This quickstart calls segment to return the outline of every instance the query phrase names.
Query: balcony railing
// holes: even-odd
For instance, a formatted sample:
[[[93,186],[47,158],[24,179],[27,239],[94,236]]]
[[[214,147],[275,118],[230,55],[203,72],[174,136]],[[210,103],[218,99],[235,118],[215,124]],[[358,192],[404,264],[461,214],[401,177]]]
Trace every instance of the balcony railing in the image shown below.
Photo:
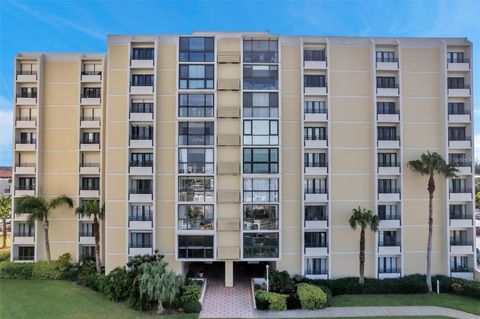
[[[401,245],[401,241],[397,239],[392,239],[394,240],[388,240],[380,241],[378,244],[379,247],[394,247],[399,246]]]
[[[244,117],[278,117],[278,107],[243,107],[243,113]]]
[[[18,98],[37,98],[37,92],[22,92],[17,95]]]
[[[21,70],[20,70],[15,73],[18,75],[37,75],[38,73],[38,71]]]
[[[472,162],[470,161],[463,161],[459,160],[461,161],[450,161],[450,164],[452,164],[456,166],[457,167],[470,167],[472,166]]]
[[[327,114],[327,107],[324,107],[320,108],[304,108],[304,113],[307,114]]]
[[[244,252],[243,257],[246,258],[278,258],[279,254],[279,249],[278,245],[261,245],[263,246],[252,247],[244,246]]]
[[[278,61],[278,53],[276,52],[253,51],[252,51],[244,51],[243,55],[244,61],[244,63],[277,63]]]
[[[153,214],[129,214],[129,221],[153,221]]]
[[[153,113],[153,103],[133,103],[130,108],[130,112],[133,113]]]
[[[328,165],[329,164],[325,161],[321,161],[317,162],[316,161],[314,162],[305,162],[305,167],[311,167],[309,168],[320,167],[327,167]]]
[[[79,234],[80,237],[93,237],[94,235],[93,231],[80,231]]]
[[[378,57],[377,55],[376,60],[376,62],[398,62],[398,58],[396,57],[391,58],[387,57]]]
[[[81,93],[81,98],[101,98],[101,94],[99,93],[83,93],[82,95]]]
[[[378,137],[378,141],[398,141],[400,140],[400,136],[385,136],[379,135]]]
[[[377,85],[377,89],[393,89],[397,88],[398,89],[400,84],[396,83],[392,85],[385,84],[379,85]]]
[[[400,220],[400,214],[391,214],[379,213],[378,215],[380,220]]]
[[[85,75],[100,75],[103,73],[100,71],[82,71],[82,73],[80,74]]]
[[[34,231],[29,232],[21,231],[15,231],[14,234],[15,237],[34,237]]]
[[[450,109],[452,108],[448,109],[448,114],[451,115],[469,115],[470,113],[470,111],[469,110],[461,109]]]
[[[15,166],[18,167],[36,167],[36,164],[34,163],[16,163]]]
[[[452,272],[460,272],[469,273],[474,272],[474,269],[470,267],[466,266],[464,267],[458,266],[456,267],[451,267],[450,270]]]
[[[473,246],[473,242],[471,240],[467,240],[457,241],[450,240],[450,245],[453,246]]]
[[[400,166],[399,162],[389,162],[379,161],[378,163],[378,167],[400,167]]]
[[[470,85],[466,84],[462,84],[464,85],[456,85],[452,87],[450,86],[448,86],[448,89],[470,89]]]
[[[378,273],[381,274],[386,274],[397,273],[401,273],[401,268],[394,268],[380,269],[379,267]]]
[[[391,109],[379,108],[381,107],[377,108],[377,114],[390,115],[397,115],[399,114],[399,110],[395,109],[396,108]]]
[[[96,116],[82,116],[81,119],[81,121],[100,121],[101,118]]]
[[[304,134],[304,140],[307,141],[314,141],[327,140],[328,138],[327,134],[323,134],[325,135],[317,136],[305,136]]]
[[[129,191],[130,194],[139,194],[152,195],[153,193],[152,189],[144,189],[130,188]]]
[[[456,57],[458,58],[447,58],[447,63],[469,63],[470,61],[470,59],[466,58]]]
[[[130,161],[129,164],[130,167],[153,167],[153,161]]]
[[[178,229],[181,230],[213,230],[214,220],[215,219],[205,218],[179,218],[178,221]]]
[[[36,138],[33,138],[29,139],[22,139],[16,140],[16,144],[36,144]]]
[[[326,194],[328,193],[328,189],[326,188],[315,189],[309,188],[305,188],[305,194]]]
[[[471,141],[471,137],[469,136],[449,136],[448,140],[451,141]]]
[[[133,134],[135,135],[130,135],[130,140],[153,140],[153,135],[137,135]]]
[[[244,218],[243,225],[244,230],[278,230],[278,219],[272,218],[273,219],[259,218]]]
[[[17,116],[16,119],[18,121],[36,121],[37,118],[34,116]]]
[[[35,185],[16,185],[15,189],[18,190],[35,190]]]
[[[85,191],[91,190],[96,191],[100,190],[100,189],[99,185],[81,185],[80,188],[80,190],[87,190]]]
[[[456,188],[450,187],[449,190],[450,193],[472,193],[472,188],[462,187],[454,187]]]
[[[401,192],[400,188],[394,187],[386,189],[379,189],[378,192],[380,194],[390,194],[399,193]]]
[[[473,216],[473,214],[469,214],[465,213],[461,214],[457,214],[450,212],[449,217],[452,220],[472,220]]]
[[[98,163],[80,163],[80,167],[94,167],[99,168],[100,166],[100,164]]]
[[[83,144],[100,144],[100,139],[82,139],[81,142]]]

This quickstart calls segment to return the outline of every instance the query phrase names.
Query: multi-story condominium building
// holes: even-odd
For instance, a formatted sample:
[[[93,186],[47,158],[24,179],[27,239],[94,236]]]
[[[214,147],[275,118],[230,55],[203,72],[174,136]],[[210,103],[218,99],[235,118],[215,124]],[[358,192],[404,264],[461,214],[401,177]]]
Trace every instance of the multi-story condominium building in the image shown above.
[[[232,286],[235,263],[269,263],[272,267],[315,278],[333,278],[358,275],[358,234],[347,224],[353,208],[360,206],[373,210],[380,218],[379,232],[366,234],[366,276],[388,278],[425,272],[428,212],[427,179],[407,168],[407,163],[428,150],[436,152],[459,167],[458,177],[446,180],[438,175],[434,202],[433,273],[473,279],[475,275],[473,156],[472,44],[464,38],[378,38],[277,36],[265,33],[198,32],[191,35],[109,35],[107,54],[76,54],[20,53],[16,60],[14,201],[24,194],[49,198],[63,193],[73,198],[77,206],[82,200],[97,198],[107,207],[101,235],[102,259],[107,271],[125,264],[132,255],[162,252],[172,269],[185,273],[192,264],[225,263],[225,285]],[[50,240],[53,257],[69,251],[75,259],[93,255],[92,221],[77,219],[72,209],[62,208],[53,212],[50,221]],[[13,261],[45,259],[41,226],[27,227],[24,215],[15,215],[12,257]]]

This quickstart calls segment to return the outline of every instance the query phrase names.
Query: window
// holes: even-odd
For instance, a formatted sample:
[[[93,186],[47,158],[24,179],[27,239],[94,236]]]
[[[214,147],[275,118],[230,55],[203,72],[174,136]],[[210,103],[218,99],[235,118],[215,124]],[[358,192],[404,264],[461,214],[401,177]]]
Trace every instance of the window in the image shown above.
[[[214,226],[214,205],[178,205],[178,230],[213,230]]]
[[[395,102],[377,102],[377,114],[397,114],[396,108],[395,107]]]
[[[22,223],[16,223],[15,232],[15,237],[34,237],[35,235],[35,228],[34,224]]]
[[[214,199],[214,181],[213,177],[203,177],[200,176],[196,177],[178,177],[178,197],[179,201],[184,202],[212,202]]]
[[[397,187],[397,180],[395,179],[379,179],[378,182],[378,187],[379,193],[399,193],[400,191]]]
[[[464,127],[449,127],[448,130],[448,135],[449,141],[463,141],[468,140],[466,136],[466,128]]]
[[[278,205],[244,205],[243,210],[243,230],[278,230]]]
[[[83,132],[82,135],[82,143],[85,144],[99,144],[100,142],[100,133],[98,132]]]
[[[133,74],[131,80],[131,86],[153,86],[154,84],[154,76],[150,74]]]
[[[468,239],[468,234],[467,230],[451,230],[450,233],[450,245],[455,246],[461,246],[472,245],[472,241]]]
[[[467,114],[465,111],[465,104],[463,103],[455,103],[449,102],[448,105],[448,114]]]
[[[304,61],[326,61],[326,54],[324,49],[320,50],[307,49],[305,50],[304,51]]]
[[[132,57],[133,60],[153,60],[154,58],[154,48],[133,48]]]
[[[243,125],[243,141],[244,145],[278,145],[278,120],[244,120]]]
[[[179,148],[178,153],[178,173],[183,174],[187,173],[192,174],[200,173],[205,174],[213,174],[214,170],[214,149],[192,148]]]
[[[82,177],[82,190],[99,190],[100,188],[100,181],[99,177]]]
[[[95,260],[95,246],[92,246],[80,245],[80,260],[84,260],[88,259],[91,260]]]
[[[245,39],[243,43],[243,57],[244,63],[278,63],[278,40],[249,40]]]
[[[384,77],[377,76],[377,88],[397,88],[397,85],[394,83],[396,82],[395,77],[388,77],[382,76]]]
[[[214,37],[180,37],[179,42],[179,58],[180,62],[214,62]]]
[[[451,256],[450,259],[450,270],[453,272],[470,272],[474,271],[469,267],[468,259],[468,256]]]
[[[305,247],[308,248],[316,248],[323,247],[323,248],[327,247],[327,232],[305,232],[304,236],[305,242]]]
[[[131,153],[130,156],[130,167],[152,167],[153,165],[153,153]]]
[[[464,63],[468,62],[465,58],[463,52],[447,52],[447,62],[450,63]]]
[[[398,206],[396,205],[378,205],[378,215],[380,220],[398,220],[401,218],[400,217],[397,213]]]
[[[397,241],[397,231],[380,231],[379,234],[379,246],[385,247],[400,246],[400,243],[398,239]]]
[[[30,260],[34,260],[35,252],[34,247],[30,246],[19,246],[18,249],[18,258],[17,260],[23,261]]]
[[[466,88],[465,85],[465,79],[462,77],[448,77],[447,81],[448,87],[448,89],[462,89]]]
[[[397,62],[395,55],[393,51],[376,51],[376,62]]]
[[[326,87],[326,76],[324,75],[304,75],[304,87]]]
[[[395,153],[378,153],[378,167],[397,167],[398,165],[397,158],[397,154]]]
[[[18,185],[16,185],[16,189],[19,190],[35,190],[35,187],[36,181],[35,177],[19,177],[18,180]]]
[[[93,231],[94,226],[93,223],[81,222],[80,225],[79,236],[82,237],[93,237],[94,235],[94,229]]]
[[[278,66],[274,65],[244,65],[243,70],[243,90],[278,90]]]
[[[325,178],[309,178],[304,180],[304,189],[306,194],[326,194],[327,192],[327,179]]]
[[[381,273],[400,273],[400,263],[398,258],[396,257],[379,257],[378,260],[378,272]]]
[[[243,202],[279,202],[279,184],[278,179],[274,178],[269,179],[267,178],[245,178],[243,181]]]
[[[132,101],[131,105],[131,109],[130,112],[133,113],[153,113],[153,102],[135,101]]]
[[[20,92],[20,96],[18,97],[27,98],[37,98],[37,88],[29,87],[22,87]]]
[[[132,125],[130,128],[130,139],[133,140],[153,140],[153,126],[149,125]]]
[[[307,258],[306,261],[305,267],[306,267],[305,271],[305,275],[324,275],[328,274],[328,262],[327,258]]]
[[[20,144],[35,144],[36,142],[36,133],[32,132],[21,132],[20,135]]]
[[[304,104],[304,113],[307,114],[311,113],[316,114],[322,113],[323,114],[327,113],[326,101],[305,101]]]
[[[310,206],[306,205],[304,209],[305,215],[305,220],[308,221],[326,221],[327,219],[327,207],[324,205],[316,205]]]
[[[214,122],[179,122],[179,145],[214,145]]]
[[[278,148],[243,148],[243,173],[278,173]]]
[[[136,204],[132,204],[129,208],[129,221],[153,221],[153,210],[151,205]]]
[[[250,92],[244,92],[243,95],[243,113],[244,117],[278,117],[278,93],[272,93]]]
[[[397,131],[396,127],[378,127],[377,130],[378,140],[389,140],[391,141],[398,140],[398,138],[396,132]]]
[[[152,180],[148,179],[132,179],[130,182],[130,194],[151,194],[153,193],[152,186]]]
[[[178,238],[178,258],[185,259],[212,259],[214,256],[213,250],[214,248],[214,236],[184,236],[180,235]]]
[[[179,117],[214,117],[214,94],[179,94]]]
[[[305,153],[304,156],[304,166],[307,167],[326,167],[327,165],[327,159],[326,161],[327,154],[325,153]]]
[[[325,127],[305,127],[304,130],[304,140],[326,140],[327,138],[327,128]]]
[[[101,96],[101,88],[84,87],[83,89],[83,93],[82,97],[85,98],[100,98]]]
[[[181,64],[179,71],[179,89],[214,89],[214,65],[189,65]]]
[[[130,236],[129,248],[152,248],[152,233],[150,232],[132,232],[131,231]]]
[[[471,189],[469,187],[467,190],[466,185],[466,179],[450,179],[450,192],[453,193],[467,193],[471,192]]]
[[[468,159],[465,153],[450,153],[449,156],[449,162],[450,164],[454,164],[460,167],[469,167],[471,166],[471,162],[469,158]]]
[[[83,66],[82,75],[101,75],[102,73],[103,66],[102,64],[92,63],[84,63]]]
[[[243,258],[279,258],[279,233],[243,233]]]

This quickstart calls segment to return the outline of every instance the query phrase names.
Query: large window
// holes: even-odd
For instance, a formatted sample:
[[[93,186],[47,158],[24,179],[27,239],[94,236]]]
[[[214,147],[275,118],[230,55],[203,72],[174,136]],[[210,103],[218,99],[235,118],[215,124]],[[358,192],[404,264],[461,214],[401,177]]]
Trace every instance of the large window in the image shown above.
[[[326,101],[305,101],[304,104],[304,113],[307,114],[323,114],[327,113],[327,110]]]
[[[81,184],[82,190],[99,190],[100,188],[100,181],[99,177],[82,177]]]
[[[279,258],[279,233],[243,233],[243,258]]]
[[[465,88],[465,81],[464,77],[448,77],[447,81],[448,87],[448,89],[461,89]]]
[[[304,87],[326,87],[326,76],[324,75],[305,75],[304,78]]]
[[[327,128],[325,127],[305,127],[304,130],[304,140],[326,140],[327,138]]]
[[[465,60],[464,53],[462,52],[447,52],[447,62],[450,63],[465,63],[469,61],[466,58]]]
[[[249,117],[278,117],[278,93],[249,92],[245,92],[243,95],[243,116],[248,118]]]
[[[472,241],[468,234],[467,230],[451,230],[450,233],[450,245],[455,246],[461,246],[472,245]]]
[[[131,85],[134,86],[153,86],[154,84],[154,76],[150,74],[133,74],[131,80]]]
[[[378,205],[378,215],[380,220],[398,220],[400,219],[400,215],[398,213],[398,206],[396,205]]]
[[[306,194],[326,194],[327,192],[327,179],[325,178],[309,178],[304,180],[304,189]]]
[[[309,206],[311,205],[306,205],[304,209],[305,213],[305,220],[308,221],[326,221],[328,217],[327,214],[327,206],[323,205],[315,205]]]
[[[398,193],[401,191],[397,187],[398,182],[397,179],[379,179],[378,182],[378,192],[381,193]]]
[[[179,94],[179,117],[214,117],[214,94]]]
[[[384,247],[400,246],[400,239],[396,231],[388,230],[390,231],[380,231],[379,234],[379,246]]]
[[[94,226],[92,222],[81,222],[79,226],[79,236],[82,237],[92,237],[94,236],[94,232],[93,230]]]
[[[328,274],[328,259],[326,258],[308,258],[306,259],[305,270],[305,274],[308,275],[324,275]]]
[[[130,235],[129,247],[132,248],[152,248],[152,233],[150,232],[131,232]]]
[[[376,62],[396,62],[397,60],[395,57],[395,53],[392,51],[376,51]]]
[[[19,190],[35,190],[35,187],[36,181],[35,177],[19,177],[18,180],[18,185],[16,185],[16,189]]]
[[[397,153],[378,153],[378,167],[396,167],[398,166],[397,157]]]
[[[129,208],[129,221],[153,221],[153,209],[151,205],[145,204],[131,204]]]
[[[18,249],[18,256],[17,260],[21,261],[34,260],[35,253],[35,250],[33,246],[19,246]]]
[[[14,233],[15,237],[34,237],[35,235],[35,226],[34,224],[24,223],[15,223],[15,231]]]
[[[80,249],[79,253],[80,255],[79,259],[82,260],[87,260],[85,259],[91,260],[95,260],[95,246],[89,245],[80,245]]]
[[[451,257],[450,258],[450,268],[451,272],[471,272],[474,270],[470,268],[468,261],[468,256],[453,256]]]
[[[305,232],[304,236],[305,242],[305,247],[308,248],[318,248],[322,247],[323,248],[327,247],[327,232]]]
[[[377,76],[376,80],[377,82],[377,88],[397,88],[396,81],[395,77]]]
[[[85,87],[84,86],[82,97],[85,98],[100,98],[101,96],[101,88]],[[23,94],[23,87],[22,89],[22,96]]]
[[[278,230],[278,205],[263,205],[244,205],[243,212],[243,230]]]
[[[318,50],[310,49],[305,49],[304,52],[304,61],[326,61],[326,54],[325,49],[316,49]]]
[[[82,143],[85,144],[99,144],[100,142],[100,133],[98,132],[83,132],[82,135]]]
[[[180,235],[178,238],[178,258],[185,259],[212,259],[214,256],[213,250],[214,250],[214,236],[184,236]]]
[[[132,59],[135,60],[153,60],[154,58],[154,48],[133,48],[132,53]]]
[[[37,96],[37,88],[29,87],[22,87],[20,91],[19,97],[26,98],[36,98]]]
[[[192,148],[179,148],[178,153],[178,174],[187,173],[196,174],[200,173],[205,174],[213,174],[214,168],[214,149]]]
[[[214,199],[214,177],[205,177],[200,176],[196,177],[178,177],[178,198],[180,202],[212,202]]]
[[[279,183],[278,179],[274,178],[245,178],[243,182],[243,202],[279,202]]]
[[[397,133],[397,128],[395,127],[378,127],[377,130],[378,140],[392,140],[390,141],[398,140]]]
[[[179,83],[179,89],[214,89],[214,65],[190,65],[180,64]]]
[[[130,194],[153,194],[152,181],[151,179],[132,179],[130,182]]]
[[[130,139],[133,140],[152,140],[153,138],[153,126],[149,125],[132,125],[130,128]]]
[[[450,219],[472,219],[471,214],[467,214],[467,205],[465,204],[455,204],[449,206],[449,211]]]
[[[381,273],[400,273],[400,262],[398,258],[396,257],[379,257],[378,260],[378,272]]]
[[[274,65],[244,65],[243,70],[243,90],[278,90],[278,66]]]
[[[470,167],[472,163],[471,162],[471,158],[468,158],[466,154],[464,153],[450,153],[449,156],[449,162],[450,164],[454,164],[460,167]]]
[[[327,165],[327,158],[326,160],[327,154],[325,153],[305,153],[304,156],[304,166],[307,167],[326,167]]]
[[[180,62],[214,62],[214,37],[180,37],[179,42],[179,58]]]
[[[377,113],[380,114],[397,114],[396,108],[395,106],[395,102],[377,102]]]
[[[448,114],[467,114],[465,111],[465,104],[462,102],[449,102],[448,105]]]
[[[278,148],[243,148],[243,173],[278,173]]]
[[[214,122],[179,122],[179,145],[214,145]]]
[[[449,141],[462,141],[467,140],[466,133],[466,128],[464,127],[449,127],[448,130],[448,135]]]
[[[36,133],[32,132],[21,132],[20,135],[20,140],[17,142],[20,142],[20,144],[35,144],[36,142]]]
[[[454,179],[450,179],[450,192],[453,193],[470,193],[471,191],[471,189],[466,187],[466,179],[460,179],[456,178]]]
[[[214,205],[178,205],[178,230],[213,230],[214,226]]]
[[[153,153],[131,153],[130,156],[130,167],[152,167],[153,165]]]
[[[278,63],[278,40],[244,40],[243,45],[243,55],[244,63]]]
[[[244,145],[278,145],[278,120],[244,120],[243,125],[243,141]]]
[[[131,109],[130,112],[133,113],[153,113],[153,102],[137,101],[132,101],[131,105]]]

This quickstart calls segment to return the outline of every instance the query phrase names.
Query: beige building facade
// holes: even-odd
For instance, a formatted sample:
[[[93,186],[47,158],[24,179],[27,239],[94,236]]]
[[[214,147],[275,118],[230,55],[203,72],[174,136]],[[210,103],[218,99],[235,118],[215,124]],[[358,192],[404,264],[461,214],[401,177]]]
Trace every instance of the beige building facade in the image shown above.
[[[472,44],[464,38],[375,38],[279,36],[263,33],[196,32],[191,35],[109,35],[107,54],[19,54],[16,59],[14,199],[30,194],[48,199],[66,193],[76,204],[95,197],[105,204],[106,212],[101,234],[102,262],[108,271],[125,264],[131,256],[161,252],[175,271],[186,273],[194,264],[225,263],[225,285],[233,285],[233,269],[237,263],[261,264],[314,278],[334,278],[358,275],[359,231],[353,231],[348,224],[352,209],[360,206],[370,209],[380,216],[379,232],[366,232],[366,276],[380,278],[391,278],[425,271],[428,209],[427,179],[409,169],[406,164],[428,150],[437,152],[460,169],[457,177],[445,181],[438,176],[434,202],[433,273],[473,279],[475,275],[473,144]],[[69,252],[76,260],[93,254],[92,221],[76,218],[73,209],[60,208],[51,214],[50,233],[52,255]],[[45,258],[42,225],[28,226],[22,214],[14,216],[13,261],[41,260]]]

